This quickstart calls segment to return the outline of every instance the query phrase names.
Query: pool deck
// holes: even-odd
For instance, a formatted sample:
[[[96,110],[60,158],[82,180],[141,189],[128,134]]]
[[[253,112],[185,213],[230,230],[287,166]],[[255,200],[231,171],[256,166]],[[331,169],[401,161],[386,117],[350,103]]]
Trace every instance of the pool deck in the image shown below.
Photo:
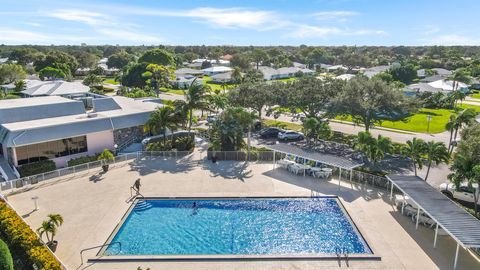
[[[421,226],[415,231],[415,224],[408,218],[402,215],[391,205],[387,193],[367,186],[343,182],[339,191],[337,180],[325,181],[306,176],[296,176],[280,168],[274,170],[271,163],[250,163],[230,161],[221,161],[215,164],[204,160],[196,153],[178,160],[159,158],[127,162],[112,169],[105,174],[95,171],[43,184],[24,192],[8,196],[8,200],[19,214],[23,216],[32,228],[37,228],[48,214],[55,213],[61,214],[65,221],[58,231],[56,238],[59,243],[56,254],[69,269],[135,269],[139,267],[156,269],[192,269],[336,269],[348,267],[343,259],[340,264],[337,260],[308,259],[230,260],[176,260],[162,261],[154,260],[85,262],[89,259],[95,259],[100,248],[93,249],[84,253],[84,265],[80,261],[80,250],[104,244],[124,215],[130,206],[130,188],[137,177],[141,179],[141,194],[150,197],[246,197],[305,196],[337,195],[373,251],[382,260],[349,260],[349,269],[452,269],[456,243],[448,236],[439,236],[436,249],[433,248],[434,231]],[[480,262],[467,251],[461,248],[457,269],[480,269]],[[31,198],[38,195],[38,211],[33,211],[34,205]]]

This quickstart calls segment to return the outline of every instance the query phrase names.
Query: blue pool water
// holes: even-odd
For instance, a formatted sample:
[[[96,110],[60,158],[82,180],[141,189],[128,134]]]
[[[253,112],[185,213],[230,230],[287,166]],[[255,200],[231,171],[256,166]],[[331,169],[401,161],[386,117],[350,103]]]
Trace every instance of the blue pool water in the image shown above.
[[[216,254],[229,255],[233,254],[252,255],[283,255],[334,254],[337,248],[341,248],[352,254],[370,254],[371,251],[361,236],[345,214],[335,198],[290,198],[286,199],[226,199],[204,200],[142,200],[137,203],[111,242],[118,242],[122,244],[111,244],[104,255],[209,255]],[[193,208],[194,201],[198,207]]]

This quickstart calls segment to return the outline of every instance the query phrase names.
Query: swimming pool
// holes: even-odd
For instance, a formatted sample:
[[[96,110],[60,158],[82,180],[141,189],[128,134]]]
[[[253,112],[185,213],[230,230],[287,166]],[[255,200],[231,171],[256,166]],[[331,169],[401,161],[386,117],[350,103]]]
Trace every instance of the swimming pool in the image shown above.
[[[130,255],[296,255],[335,254],[339,248],[351,254],[372,254],[371,250],[337,199],[333,197],[320,197],[316,198],[259,198],[217,199],[159,199],[139,200],[110,240],[111,245],[102,253],[107,256]]]

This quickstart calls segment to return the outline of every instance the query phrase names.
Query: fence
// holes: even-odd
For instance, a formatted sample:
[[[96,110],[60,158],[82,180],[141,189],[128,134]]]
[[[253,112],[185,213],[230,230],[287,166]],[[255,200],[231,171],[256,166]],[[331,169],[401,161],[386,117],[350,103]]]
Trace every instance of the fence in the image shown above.
[[[70,167],[62,168],[57,170],[35,175],[0,183],[0,191],[9,191],[13,192],[20,189],[28,188],[40,183],[53,179],[60,180],[73,178],[90,174],[94,170],[98,171],[106,163],[103,161],[95,161]],[[273,162],[273,151],[253,151],[249,152],[243,151],[208,151],[206,157],[209,161],[214,155],[219,160],[247,161],[254,162]],[[160,157],[169,158],[181,158],[192,153],[191,151],[144,151],[124,154],[115,157],[114,161],[108,163],[111,168],[126,166],[128,162],[145,158],[156,158]],[[354,182],[365,184],[380,188],[387,188],[389,183],[387,178],[354,170],[351,179],[349,170],[342,170],[341,177],[344,180],[349,181],[350,179]],[[277,152],[275,156],[275,160],[282,159],[285,155]],[[339,174],[338,168],[334,168],[334,174],[337,178]]]

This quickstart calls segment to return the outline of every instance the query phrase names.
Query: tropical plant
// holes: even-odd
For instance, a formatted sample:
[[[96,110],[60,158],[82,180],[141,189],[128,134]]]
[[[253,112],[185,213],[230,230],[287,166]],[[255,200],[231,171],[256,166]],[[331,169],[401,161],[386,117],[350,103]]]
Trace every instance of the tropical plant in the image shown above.
[[[391,153],[393,147],[390,138],[380,135],[376,138],[372,137],[370,133],[366,132],[359,132],[356,140],[354,144],[354,148],[363,152],[367,156],[368,160],[375,164],[376,163],[384,158],[386,153]]]
[[[427,159],[427,172],[425,177],[424,180],[427,181],[431,167],[432,163],[434,163],[438,165],[442,163],[448,163],[449,159],[449,153],[447,148],[443,142],[440,142],[430,141],[425,144],[425,152]]]
[[[417,167],[422,170],[423,166],[423,155],[425,154],[425,150],[426,146],[425,143],[422,139],[414,138],[412,140],[408,140],[402,149],[402,155],[409,158],[413,164],[414,168],[415,176],[418,176],[417,171]]]
[[[194,110],[208,110],[209,108],[207,98],[207,90],[203,84],[197,84],[196,78],[190,85],[186,91],[184,91],[185,103],[186,108],[188,111],[188,118],[189,116],[188,125],[188,131],[192,130],[191,129]]]
[[[144,126],[144,131],[152,133],[154,135],[162,134],[163,136],[164,145],[166,145],[167,135],[167,130],[173,131],[177,130],[181,121],[177,112],[173,106],[164,106],[159,108],[151,114],[147,122]]]
[[[9,249],[6,243],[1,239],[0,240],[0,270],[13,270],[13,259]]]
[[[47,220],[43,221],[41,225],[37,230],[37,231],[41,238],[44,234],[46,236],[47,240],[47,244],[50,244],[54,243],[54,238],[57,232],[59,226],[60,227],[63,223],[63,218],[61,215],[57,214],[49,214]]]
[[[457,116],[454,118],[451,117],[449,121],[446,125],[447,129],[452,127],[454,128],[454,132],[453,141],[450,141],[450,153],[452,153],[454,148],[453,142],[457,140],[458,131],[462,128],[471,124],[474,123],[476,116],[476,111],[472,108],[468,108],[459,112]],[[451,124],[450,121],[454,121]]]
[[[158,98],[160,93],[160,88],[169,86],[171,81],[175,78],[173,74],[174,68],[156,64],[148,64],[146,67],[146,71],[141,76],[147,79],[146,84],[152,87],[155,92]]]
[[[109,150],[105,148],[102,152],[97,158],[97,160],[102,161],[106,163],[110,162],[114,160],[114,157],[113,153]]]
[[[229,101],[234,105],[252,109],[256,111],[260,120],[262,117],[262,112],[264,107],[272,103],[273,93],[274,88],[270,85],[263,82],[253,83],[247,83],[242,84],[236,89],[231,90],[228,94]]]
[[[329,138],[331,135],[331,130],[327,121],[319,121],[317,118],[311,117],[304,119],[302,126],[302,130],[309,143],[313,141],[315,143],[317,139],[322,138]]]
[[[250,130],[255,118],[253,114],[240,107],[228,107],[220,114],[217,120],[213,122],[209,131],[209,135],[211,142],[212,150],[231,151],[235,151],[244,147],[245,143],[243,138],[244,130]]]

